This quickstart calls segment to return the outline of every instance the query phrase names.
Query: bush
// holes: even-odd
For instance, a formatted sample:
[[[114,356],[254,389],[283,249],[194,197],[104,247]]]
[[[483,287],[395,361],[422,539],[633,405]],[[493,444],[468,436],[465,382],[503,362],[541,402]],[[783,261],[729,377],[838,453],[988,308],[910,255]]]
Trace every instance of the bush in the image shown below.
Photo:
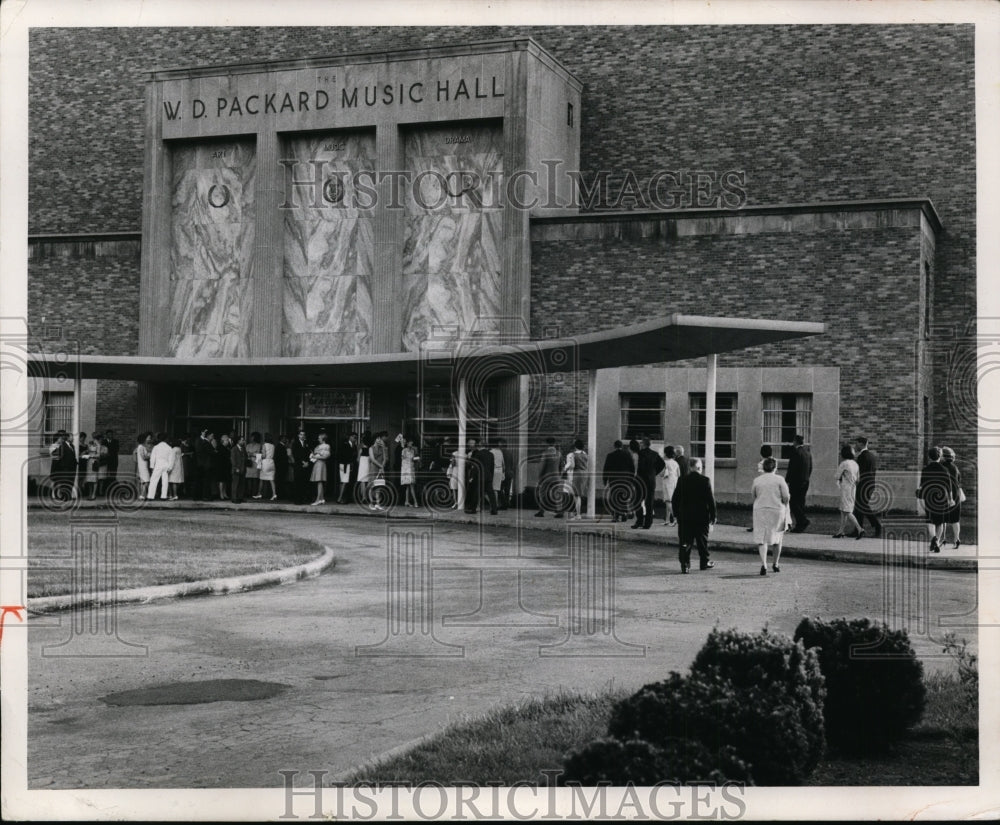
[[[799,784],[814,770],[824,751],[823,684],[816,656],[785,637],[715,630],[697,656],[688,679],[674,673],[661,682],[648,685],[615,707],[609,725],[609,733],[620,740],[643,739],[660,748],[670,738],[693,739],[717,755],[729,746],[747,763],[758,785]]]
[[[612,738],[595,740],[566,759],[560,783],[575,782],[585,785],[595,785],[601,781],[621,786],[629,782],[639,786],[649,786],[660,782],[685,783],[699,782],[722,784],[728,781],[739,781],[752,784],[747,765],[737,757],[734,748],[724,748],[713,755],[704,745],[696,741],[669,737],[659,745],[636,739],[623,741]]]
[[[926,699],[922,664],[917,658],[905,631],[892,631],[883,624],[866,619],[825,621],[803,618],[794,634],[807,648],[816,650],[826,683],[824,714],[829,743],[843,751],[856,752],[885,747],[921,719]]]

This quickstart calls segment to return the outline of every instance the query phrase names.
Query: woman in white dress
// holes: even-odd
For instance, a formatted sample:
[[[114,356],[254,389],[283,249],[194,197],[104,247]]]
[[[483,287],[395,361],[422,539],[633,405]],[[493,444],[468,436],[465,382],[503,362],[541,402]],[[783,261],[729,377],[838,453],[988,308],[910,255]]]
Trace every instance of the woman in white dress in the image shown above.
[[[491,441],[489,450],[493,457],[494,461],[494,468],[493,475],[491,480],[495,498],[500,501],[503,482],[506,472],[504,456],[497,441]]]
[[[260,472],[262,449],[261,436],[260,432],[252,432],[246,446],[246,451],[248,464],[246,472],[246,484],[249,497],[253,499],[260,499]]]
[[[458,509],[460,500],[459,495],[459,461],[461,460],[459,450],[455,450],[451,454],[448,466],[446,472],[452,497],[452,502],[451,509]]]
[[[855,491],[859,476],[859,466],[855,459],[854,449],[848,444],[844,444],[841,451],[841,462],[837,470],[836,478],[840,493],[840,500],[838,508],[841,516],[840,526],[833,538],[845,537],[848,526],[853,527],[857,539],[864,537],[864,532],[853,513],[855,506]]]
[[[774,547],[773,573],[781,572],[779,565],[783,537],[786,525],[786,514],[790,496],[786,481],[775,472],[777,462],[771,457],[764,459],[762,465],[763,472],[754,479],[751,489],[753,500],[753,521],[754,539],[759,551],[761,561],[760,576],[767,576],[767,551],[769,545]]]
[[[666,519],[663,526],[673,526],[676,522],[672,507],[672,499],[680,474],[680,468],[675,459],[675,451],[673,445],[666,445],[663,450],[663,455],[665,462],[665,467],[662,474],[664,495],[666,510]]]
[[[87,442],[86,449],[87,460],[86,465],[87,469],[85,478],[86,484],[90,489],[89,500],[94,500],[96,496],[96,491],[102,486],[102,482],[107,474],[106,464],[107,449],[96,435]]]
[[[168,474],[168,478],[169,500],[174,501],[179,500],[178,491],[180,487],[185,481],[185,477],[183,461],[183,450],[179,439],[175,438],[172,442],[172,450],[174,457],[173,465]]]
[[[313,465],[310,480],[317,485],[316,500],[311,504],[316,505],[325,504],[324,487],[327,476],[326,466],[331,454],[331,449],[327,441],[326,433],[321,431],[318,435],[318,442],[309,459]]]
[[[359,503],[365,503],[367,499],[367,489],[368,485],[371,480],[371,469],[370,452],[374,439],[371,431],[364,431],[361,436],[358,463],[357,490],[357,499]]]
[[[148,432],[139,436],[137,446],[134,452],[136,463],[136,467],[139,485],[139,500],[144,500],[147,495],[151,476],[150,471],[150,460],[153,443],[153,438],[152,433]]]
[[[400,485],[404,492],[404,506],[418,507],[415,489],[415,466],[419,461],[419,456],[412,439],[406,439],[401,453],[400,476]]]
[[[588,455],[583,449],[583,440],[577,439],[574,443],[574,449],[567,455],[564,470],[566,476],[567,484],[566,488],[573,498],[574,514],[569,517],[572,519],[580,519],[582,500],[588,465]]]
[[[271,493],[270,500],[274,502],[277,498],[275,484],[276,467],[275,458],[276,447],[271,433],[265,433],[264,440],[261,452],[260,483],[260,490],[256,498],[263,498],[267,484]]]

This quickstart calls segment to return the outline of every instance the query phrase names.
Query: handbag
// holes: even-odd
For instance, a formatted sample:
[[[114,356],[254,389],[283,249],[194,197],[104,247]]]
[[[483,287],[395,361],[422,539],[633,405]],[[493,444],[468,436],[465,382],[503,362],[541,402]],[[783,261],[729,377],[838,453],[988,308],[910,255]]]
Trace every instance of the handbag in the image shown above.
[[[922,498],[918,496],[916,499],[916,507],[917,515],[921,517],[927,517],[926,508],[924,502]]]
[[[372,487],[386,487],[386,480],[383,473],[380,471],[375,477],[372,482]]]
[[[963,489],[959,486],[958,495],[958,500],[959,504],[966,502],[967,497]]]

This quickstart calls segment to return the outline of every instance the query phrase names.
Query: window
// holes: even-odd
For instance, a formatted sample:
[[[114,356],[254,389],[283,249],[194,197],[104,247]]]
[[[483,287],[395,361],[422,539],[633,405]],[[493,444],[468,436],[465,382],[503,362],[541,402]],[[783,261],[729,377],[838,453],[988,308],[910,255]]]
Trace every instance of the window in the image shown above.
[[[715,439],[715,458],[736,458],[736,440],[737,393],[716,393]],[[691,393],[690,398],[690,457],[705,458],[706,414],[707,397],[705,393]]]
[[[176,388],[173,395],[173,415],[170,429],[177,433],[198,433],[203,429],[208,429],[218,435],[224,432],[232,431],[244,435],[248,434],[247,390],[240,388],[225,388],[192,386]]]
[[[811,441],[812,394],[763,394],[763,415],[762,444],[771,444],[775,455],[785,460],[791,456],[793,439],[796,434],[802,435],[807,446]]]
[[[664,418],[665,396],[661,393],[633,393],[620,395],[621,419],[621,438],[626,441],[645,437],[651,440],[664,440]]]
[[[567,125],[573,128],[574,124],[574,108],[572,103],[567,103]]]
[[[74,397],[73,392],[52,391],[44,393],[44,406],[43,439],[45,446],[55,442],[56,434],[61,428],[69,434],[72,430],[73,401]]]

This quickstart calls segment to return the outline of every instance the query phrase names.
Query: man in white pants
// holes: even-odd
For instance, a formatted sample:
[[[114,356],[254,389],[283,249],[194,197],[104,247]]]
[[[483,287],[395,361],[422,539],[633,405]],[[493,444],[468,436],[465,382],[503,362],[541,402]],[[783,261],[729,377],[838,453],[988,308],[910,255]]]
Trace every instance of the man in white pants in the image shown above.
[[[174,462],[174,451],[168,442],[166,433],[157,433],[157,443],[151,451],[150,466],[151,474],[148,498],[153,500],[156,496],[156,490],[162,478],[163,491],[161,498],[166,501],[168,497],[168,477]]]

